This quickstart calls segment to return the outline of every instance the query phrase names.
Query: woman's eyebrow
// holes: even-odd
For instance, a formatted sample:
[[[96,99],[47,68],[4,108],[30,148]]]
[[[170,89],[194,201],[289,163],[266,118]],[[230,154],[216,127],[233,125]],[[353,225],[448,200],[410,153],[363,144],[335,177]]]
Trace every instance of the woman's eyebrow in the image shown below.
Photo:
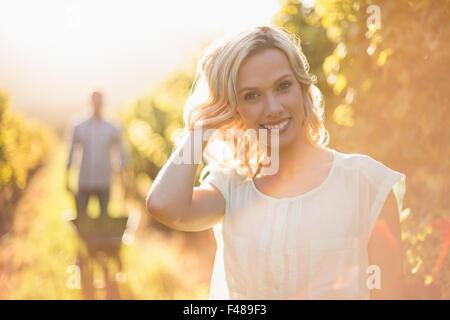
[[[250,90],[254,90],[259,88],[253,87],[246,87],[241,89],[238,92],[239,95],[242,91]],[[287,77],[292,75],[292,73],[289,73],[285,74],[276,80],[275,83],[276,83]]]

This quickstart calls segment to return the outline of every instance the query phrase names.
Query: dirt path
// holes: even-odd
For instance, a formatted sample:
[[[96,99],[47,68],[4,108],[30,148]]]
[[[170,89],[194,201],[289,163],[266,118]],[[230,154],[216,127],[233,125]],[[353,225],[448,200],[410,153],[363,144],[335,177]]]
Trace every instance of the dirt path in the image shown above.
[[[71,234],[61,218],[61,212],[70,205],[70,199],[61,191],[62,179],[61,165],[64,156],[62,147],[57,146],[49,156],[44,164],[32,177],[24,193],[17,204],[14,214],[14,220],[11,230],[0,239],[0,298],[5,299],[25,298],[24,299],[44,298],[46,285],[46,277],[52,273],[52,263],[55,257],[59,257],[61,262],[69,260],[70,253],[74,251],[74,246],[68,241],[59,242],[64,235],[60,232]]]
[[[8,232],[0,238],[0,298],[5,299],[9,297],[14,288],[11,281],[15,274],[30,264],[29,256],[23,253],[28,251],[24,246],[23,239],[37,217],[33,213],[33,205],[39,202],[46,193],[43,182],[49,174],[53,159],[47,159],[43,166],[34,174],[22,196],[17,204],[13,214],[14,218],[12,227]]]

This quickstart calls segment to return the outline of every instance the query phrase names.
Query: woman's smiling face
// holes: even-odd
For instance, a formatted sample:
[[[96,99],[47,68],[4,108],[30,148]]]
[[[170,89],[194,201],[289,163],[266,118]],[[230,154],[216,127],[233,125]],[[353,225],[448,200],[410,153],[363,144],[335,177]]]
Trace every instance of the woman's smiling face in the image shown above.
[[[237,88],[238,100],[237,111],[246,127],[254,130],[264,129],[268,130],[268,142],[270,142],[270,129],[279,128],[279,147],[281,148],[291,144],[302,129],[302,124],[304,117],[304,113],[302,91],[300,85],[296,79],[285,54],[280,49],[268,49],[248,56],[242,63],[238,72],[237,79]]]

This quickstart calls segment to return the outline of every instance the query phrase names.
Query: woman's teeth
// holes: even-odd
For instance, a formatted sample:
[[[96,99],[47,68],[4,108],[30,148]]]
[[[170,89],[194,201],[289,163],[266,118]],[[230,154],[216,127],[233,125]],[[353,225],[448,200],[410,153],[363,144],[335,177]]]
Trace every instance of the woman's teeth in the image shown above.
[[[272,129],[277,129],[281,130],[285,128],[289,121],[289,119],[286,119],[286,120],[276,125],[264,125],[264,124],[261,126],[267,129],[274,130]]]

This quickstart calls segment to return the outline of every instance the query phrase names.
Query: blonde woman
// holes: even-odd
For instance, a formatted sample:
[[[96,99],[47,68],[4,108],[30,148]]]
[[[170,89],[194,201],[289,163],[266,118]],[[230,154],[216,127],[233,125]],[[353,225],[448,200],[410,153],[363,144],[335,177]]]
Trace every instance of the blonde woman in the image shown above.
[[[188,99],[185,108],[185,135],[154,181],[147,198],[147,207],[152,216],[169,227],[186,231],[201,231],[213,227],[217,243],[217,249],[211,282],[209,299],[367,299],[372,298],[393,299],[402,298],[402,270],[399,215],[406,176],[365,155],[341,153],[328,147],[328,133],[324,126],[322,101],[313,76],[308,73],[309,66],[302,52],[299,39],[280,28],[271,26],[258,26],[218,40],[207,49],[198,66],[194,90]],[[199,159],[203,154],[209,162],[201,176],[208,174],[199,187],[193,187]],[[277,160],[276,173],[265,174],[263,169]],[[227,132],[240,133],[231,135],[232,139],[224,139]],[[257,139],[252,139],[248,132],[257,132]]]

